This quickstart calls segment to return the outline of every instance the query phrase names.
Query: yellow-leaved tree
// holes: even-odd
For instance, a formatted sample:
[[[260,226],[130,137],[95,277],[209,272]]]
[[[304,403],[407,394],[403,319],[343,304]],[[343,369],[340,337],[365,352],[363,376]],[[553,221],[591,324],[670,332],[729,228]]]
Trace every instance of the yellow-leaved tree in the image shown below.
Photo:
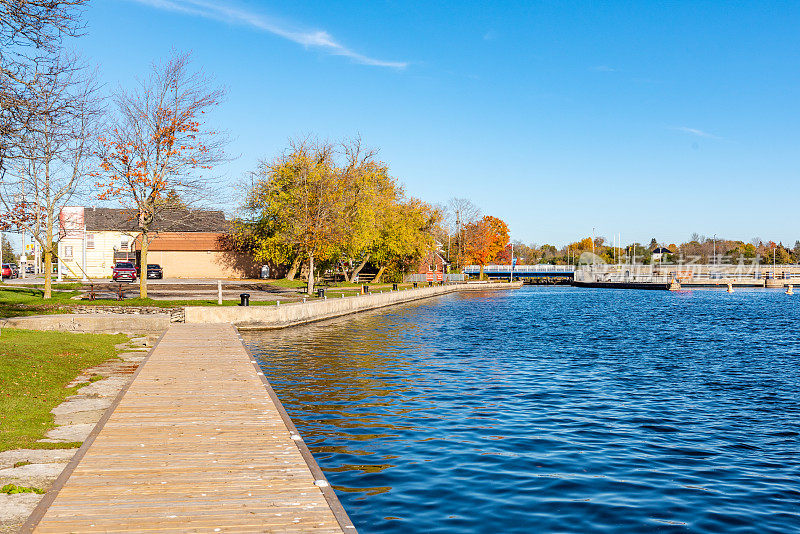
[[[406,200],[399,200],[388,207],[381,222],[379,229],[379,236],[371,250],[373,261],[380,268],[373,282],[379,282],[387,269],[391,269],[398,275],[404,272],[434,246],[433,231],[441,220],[441,212],[432,206],[416,198],[410,198]]]
[[[346,229],[341,224],[343,208],[343,200],[338,188],[341,182],[341,176],[335,165],[333,145],[327,143],[307,139],[291,142],[289,150],[272,162],[261,162],[259,183],[252,201],[259,207],[263,225],[269,226],[269,232],[262,236],[258,245],[265,255],[277,260],[285,259],[291,254],[300,254],[308,259],[308,273],[307,290],[309,294],[313,292],[315,273],[315,261],[330,258],[341,246]]]

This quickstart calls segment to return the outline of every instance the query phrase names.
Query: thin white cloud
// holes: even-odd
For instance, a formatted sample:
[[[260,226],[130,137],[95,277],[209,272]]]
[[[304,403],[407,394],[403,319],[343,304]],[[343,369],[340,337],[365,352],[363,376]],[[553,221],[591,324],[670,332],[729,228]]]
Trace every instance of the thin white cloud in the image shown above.
[[[597,66],[591,67],[590,70],[597,72],[615,72],[618,70],[616,69],[606,65],[599,65]]]
[[[278,36],[309,48],[316,48],[333,55],[343,56],[363,65],[401,69],[408,67],[408,62],[381,60],[358,53],[337,42],[330,34],[321,30],[303,30],[289,27],[271,20],[265,16],[254,12],[227,6],[221,2],[217,3],[204,0],[132,0],[132,1],[159,9],[172,11],[205,18],[243,25]]]
[[[709,133],[698,129],[686,127],[676,127],[672,129],[693,135],[699,137],[714,139],[721,139],[717,136]]]

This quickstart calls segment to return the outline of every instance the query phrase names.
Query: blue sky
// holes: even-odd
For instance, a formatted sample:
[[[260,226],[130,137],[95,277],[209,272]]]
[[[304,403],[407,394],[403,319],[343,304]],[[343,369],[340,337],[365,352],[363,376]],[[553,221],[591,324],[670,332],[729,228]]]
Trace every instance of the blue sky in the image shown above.
[[[760,2],[391,2],[278,2],[191,0],[96,0],[86,12],[88,31],[76,44],[99,67],[109,87],[129,84],[173,48],[193,51],[195,64],[228,88],[228,99],[210,119],[233,136],[230,152],[239,157],[217,171],[233,183],[261,159],[276,156],[290,137],[310,133],[334,139],[358,134],[375,147],[410,193],[435,204],[454,196],[471,198],[484,212],[507,220],[514,238],[528,242],[561,244],[592,232],[608,237],[620,231],[624,241],[684,242],[692,232],[748,240],[756,236],[794,243],[800,236],[798,161],[800,62],[800,4]],[[236,205],[234,198],[222,199],[221,206],[231,211]]]

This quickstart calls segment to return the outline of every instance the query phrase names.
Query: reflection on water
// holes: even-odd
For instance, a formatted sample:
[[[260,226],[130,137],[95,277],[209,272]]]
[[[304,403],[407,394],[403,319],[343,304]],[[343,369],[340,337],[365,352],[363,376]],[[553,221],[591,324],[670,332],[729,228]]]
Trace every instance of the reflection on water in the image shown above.
[[[518,291],[459,294],[334,321],[274,332],[244,334],[269,379],[357,527],[362,532],[718,531],[790,532],[800,530],[800,372],[797,300],[778,291],[700,292],[682,293],[528,287]]]

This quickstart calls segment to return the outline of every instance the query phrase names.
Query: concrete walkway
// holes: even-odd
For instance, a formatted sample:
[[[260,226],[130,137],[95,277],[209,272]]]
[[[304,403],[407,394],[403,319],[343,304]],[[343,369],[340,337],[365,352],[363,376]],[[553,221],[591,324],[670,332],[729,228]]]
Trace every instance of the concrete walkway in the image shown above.
[[[276,397],[231,325],[207,325],[173,324],[139,369],[130,386],[88,440],[24,526],[22,532],[274,532],[356,532],[348,518]]]

